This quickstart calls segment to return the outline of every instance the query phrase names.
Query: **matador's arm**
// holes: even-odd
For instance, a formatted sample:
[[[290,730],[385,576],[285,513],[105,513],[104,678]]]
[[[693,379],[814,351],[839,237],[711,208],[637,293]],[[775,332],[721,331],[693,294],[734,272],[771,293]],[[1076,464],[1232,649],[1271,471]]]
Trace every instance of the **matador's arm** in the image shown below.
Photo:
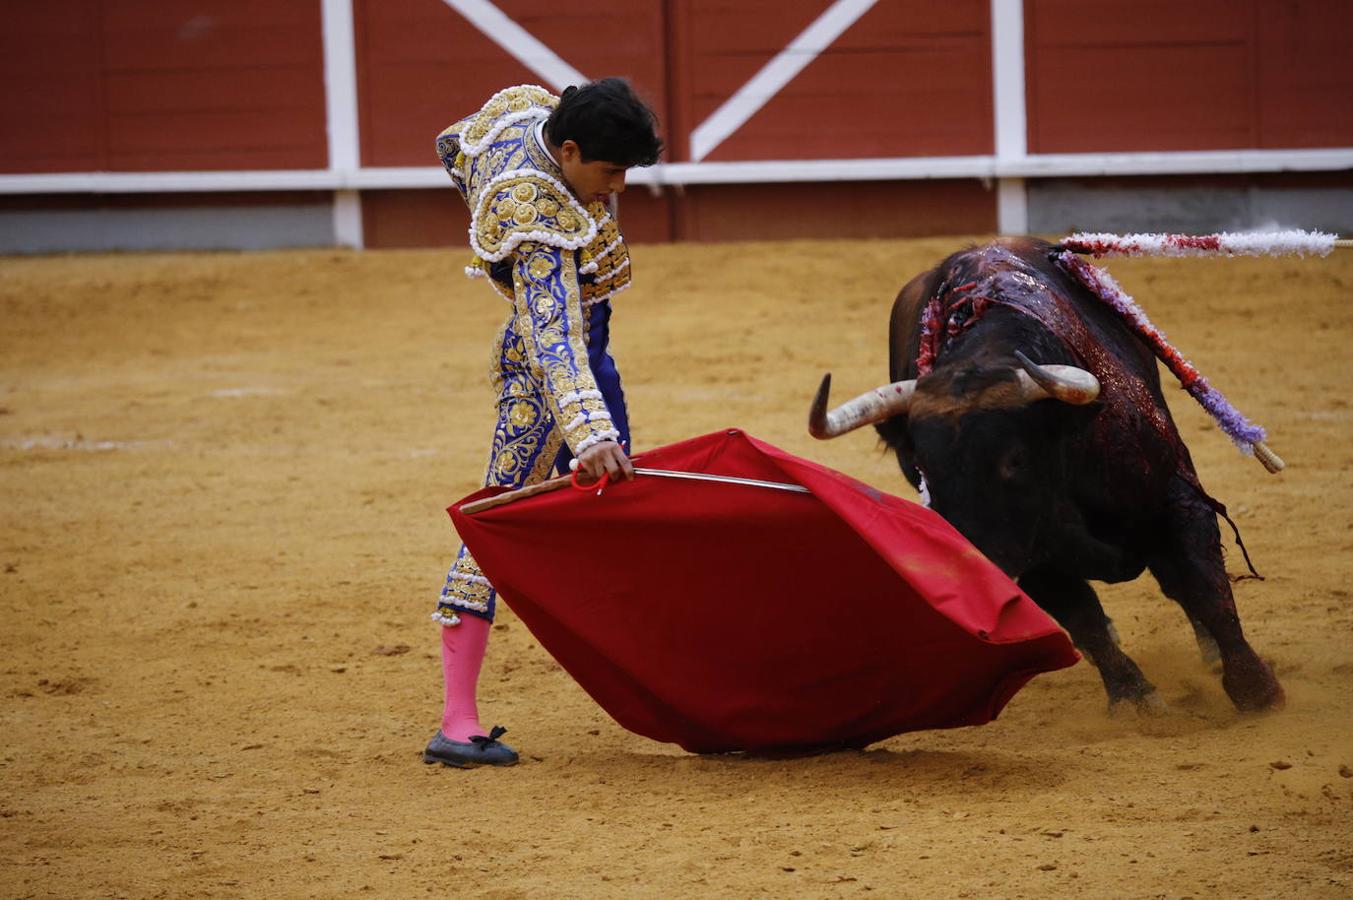
[[[586,341],[587,329],[577,277],[574,251],[538,242],[524,242],[516,247],[513,269],[515,329],[525,342],[533,374],[545,388],[546,400],[574,457],[600,442],[620,438],[589,365]]]

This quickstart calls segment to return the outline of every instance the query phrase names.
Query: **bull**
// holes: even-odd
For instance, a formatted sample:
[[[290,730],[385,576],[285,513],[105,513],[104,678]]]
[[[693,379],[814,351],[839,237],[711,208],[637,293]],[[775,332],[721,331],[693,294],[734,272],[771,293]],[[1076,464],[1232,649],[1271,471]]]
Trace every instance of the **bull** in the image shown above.
[[[1161,707],[1153,686],[1123,649],[1089,581],[1118,582],[1134,579],[1148,568],[1164,593],[1185,610],[1206,657],[1220,658],[1223,688],[1237,708],[1248,712],[1282,706],[1284,694],[1269,665],[1256,654],[1244,636],[1223,562],[1217,516],[1226,510],[1204,491],[1162,394],[1154,352],[1109,308],[1053,260],[1054,245],[1020,237],[960,251],[906,284],[893,303],[890,327],[890,383],[828,411],[830,373],[823,380],[810,413],[809,431],[824,440],[871,423],[894,454],[906,479],[952,524],[1061,625],[1097,668],[1112,706],[1128,701],[1146,708]]]

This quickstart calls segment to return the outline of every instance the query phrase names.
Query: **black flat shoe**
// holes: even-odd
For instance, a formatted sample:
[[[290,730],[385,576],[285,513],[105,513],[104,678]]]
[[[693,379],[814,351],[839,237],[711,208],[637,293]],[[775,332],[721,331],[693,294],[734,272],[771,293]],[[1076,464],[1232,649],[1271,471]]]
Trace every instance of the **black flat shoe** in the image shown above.
[[[497,766],[511,766],[518,762],[518,752],[497,739],[508,730],[500,726],[494,726],[488,735],[473,735],[468,742],[450,741],[439,730],[430,741],[423,754],[423,761],[427,764],[441,763],[446,766],[461,768],[470,768],[482,765]]]

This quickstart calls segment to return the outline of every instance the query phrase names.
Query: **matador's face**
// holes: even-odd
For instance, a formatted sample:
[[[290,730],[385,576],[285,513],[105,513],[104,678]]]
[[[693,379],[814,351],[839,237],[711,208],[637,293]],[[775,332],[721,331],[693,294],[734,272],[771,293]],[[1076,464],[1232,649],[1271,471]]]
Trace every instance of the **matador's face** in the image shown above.
[[[599,201],[607,202],[610,194],[624,192],[628,168],[609,161],[600,160],[584,161],[581,151],[576,142],[567,139],[560,147],[558,153],[561,170],[570,189],[584,205]]]

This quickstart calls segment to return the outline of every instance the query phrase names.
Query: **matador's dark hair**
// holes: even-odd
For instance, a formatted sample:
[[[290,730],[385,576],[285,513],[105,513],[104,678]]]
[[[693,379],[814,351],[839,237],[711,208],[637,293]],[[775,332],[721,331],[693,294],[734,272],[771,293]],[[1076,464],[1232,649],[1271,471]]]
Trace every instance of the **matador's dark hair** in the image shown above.
[[[637,95],[627,80],[619,77],[608,77],[576,87],[572,85],[563,91],[558,105],[546,122],[548,141],[557,146],[570,139],[578,144],[584,162],[603,160],[625,167],[650,166],[658,161],[663,145],[656,133],[656,115]]]

